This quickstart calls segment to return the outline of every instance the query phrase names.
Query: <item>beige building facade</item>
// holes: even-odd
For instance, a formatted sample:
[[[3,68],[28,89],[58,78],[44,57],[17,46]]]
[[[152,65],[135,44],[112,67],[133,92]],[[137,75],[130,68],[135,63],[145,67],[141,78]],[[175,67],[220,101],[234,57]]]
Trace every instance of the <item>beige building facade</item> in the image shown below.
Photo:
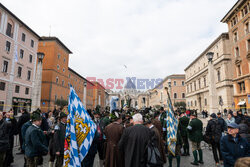
[[[228,33],[222,33],[216,40],[212,42],[209,47],[205,50],[185,69],[186,79],[185,83],[186,85],[186,101],[188,109],[198,109],[199,112],[203,110],[209,111],[209,89],[208,66],[208,60],[205,53],[212,52],[214,53],[212,63],[214,72],[213,80],[215,81],[216,89],[215,94],[217,101],[216,108],[218,108],[218,112],[220,110],[224,110],[225,108],[232,109],[233,103],[233,99],[232,66],[232,60],[230,52],[230,42]]]
[[[185,75],[183,74],[175,74],[168,76],[159,84],[153,89],[149,90],[149,106],[153,107],[158,106],[168,107],[167,106],[167,99],[168,97],[167,92],[165,88],[168,88],[168,91],[173,105],[178,102],[186,102],[185,97],[186,92],[185,83]],[[176,109],[175,106],[174,109]]]
[[[7,111],[13,107],[15,115],[19,113],[20,109],[25,108],[30,112],[32,100],[32,90],[34,86],[34,82],[36,70],[37,56],[38,44],[40,37],[31,29],[16,16],[4,6],[0,3],[0,63],[0,111]]]

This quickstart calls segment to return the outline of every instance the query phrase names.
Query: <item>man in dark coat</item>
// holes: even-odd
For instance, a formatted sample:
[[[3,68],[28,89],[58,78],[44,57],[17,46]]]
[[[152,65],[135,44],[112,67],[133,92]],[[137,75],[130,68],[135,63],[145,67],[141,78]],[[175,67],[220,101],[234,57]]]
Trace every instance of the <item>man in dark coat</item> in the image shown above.
[[[220,143],[221,147],[221,151],[224,161],[224,167],[233,167],[237,159],[243,157],[249,157],[250,155],[250,149],[249,144],[246,139],[243,138],[238,134],[239,130],[239,126],[235,123],[230,123],[228,126],[228,135],[222,137]]]
[[[22,149],[23,141],[23,137],[21,135],[21,129],[24,124],[28,121],[30,120],[30,116],[28,112],[27,113],[26,109],[21,109],[21,111],[22,115],[19,117],[17,125],[18,129],[19,138],[20,148],[21,151],[18,153],[16,154],[24,154],[24,150]]]
[[[180,133],[184,144],[183,146],[184,152],[183,156],[187,156],[187,155],[189,156],[190,155],[189,150],[189,144],[188,140],[187,129],[189,122],[190,119],[183,113],[181,113],[179,120],[180,124],[178,125],[181,126],[181,130]]]
[[[191,162],[192,165],[194,165],[198,166],[200,162],[202,165],[203,163],[203,156],[201,148],[201,142],[203,138],[202,129],[203,129],[203,125],[202,121],[198,119],[196,113],[194,112],[192,112],[190,117],[191,119],[191,120],[187,128],[188,132],[189,139],[191,140],[192,145],[192,149],[194,158],[194,162]],[[199,154],[199,160],[198,162],[197,150]]]
[[[11,126],[10,124],[6,122],[3,118],[3,114],[4,113],[0,112],[0,167],[3,167],[4,166],[5,156],[6,158],[6,153],[9,148],[9,130]]]
[[[9,130],[9,146],[10,146],[6,153],[5,166],[10,166],[14,161],[13,151],[14,141],[14,135],[17,135],[18,133],[17,126],[17,122],[14,116],[14,114],[12,110],[11,110],[6,113],[6,119],[5,117],[6,122],[8,122],[11,126]]]
[[[216,117],[216,115],[217,114],[213,113],[210,115],[211,119],[208,122],[206,129],[206,136],[208,136],[210,137],[209,140],[212,146],[212,148],[214,159],[217,167],[219,164],[219,160],[221,161],[223,160],[222,157],[220,149],[220,141],[222,134],[223,128],[225,127],[221,126],[221,125],[219,121]],[[219,152],[219,157],[218,159],[218,154]],[[218,150],[218,153],[217,152]]]
[[[221,126],[222,132],[226,131],[227,129],[227,124],[225,120],[221,117],[221,113],[219,111],[217,114],[217,118]]]
[[[60,122],[55,126],[54,131],[55,129],[54,138],[54,147],[56,155],[56,162],[55,166],[57,167],[61,167],[63,166],[64,150],[64,146],[66,130],[67,119],[67,115],[63,112],[62,112],[59,114]]]
[[[146,159],[145,150],[149,141],[150,133],[150,129],[141,124],[143,123],[142,115],[138,113],[133,116],[133,126],[130,127],[125,129],[121,138],[118,145],[119,149],[124,153],[125,157],[125,167],[146,167]]]
[[[153,123],[153,122],[149,120],[150,121],[148,121],[146,126],[151,130],[152,130],[153,133],[152,133],[156,138],[156,144],[158,147],[159,153],[160,151],[161,157],[163,162],[166,163],[165,149],[164,146],[163,140],[161,135],[159,131]]]
[[[122,123],[122,117],[117,112],[116,115],[117,116],[116,121],[112,123],[107,126],[106,127],[104,132],[106,137],[107,144],[106,151],[105,163],[105,167],[123,167],[124,165],[124,158],[118,148],[118,143],[122,135],[124,127],[123,126],[121,123]]]
[[[32,125],[28,128],[25,134],[25,155],[27,158],[28,166],[31,167],[36,166],[39,164],[39,160],[40,158],[48,153],[48,148],[46,138],[43,131],[41,130],[39,126],[40,126],[42,122],[42,118],[40,114],[40,113],[35,111],[35,112],[32,113],[32,118],[31,116],[32,121]]]

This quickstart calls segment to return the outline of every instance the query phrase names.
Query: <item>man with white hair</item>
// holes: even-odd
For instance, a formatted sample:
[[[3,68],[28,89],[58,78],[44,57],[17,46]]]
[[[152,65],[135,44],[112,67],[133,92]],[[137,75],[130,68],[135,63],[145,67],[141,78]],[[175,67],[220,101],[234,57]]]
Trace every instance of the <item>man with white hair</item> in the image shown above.
[[[133,126],[130,127],[125,129],[121,138],[118,145],[120,151],[124,153],[125,163],[125,167],[145,167],[146,165],[146,158],[144,153],[147,146],[147,144],[150,138],[150,129],[143,125],[143,120],[142,115],[138,113],[133,116]]]

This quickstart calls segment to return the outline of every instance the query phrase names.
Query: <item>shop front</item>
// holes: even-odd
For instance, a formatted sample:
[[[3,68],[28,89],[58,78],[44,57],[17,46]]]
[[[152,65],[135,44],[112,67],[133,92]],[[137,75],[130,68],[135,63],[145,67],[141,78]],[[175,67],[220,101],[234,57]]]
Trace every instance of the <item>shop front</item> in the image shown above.
[[[12,103],[14,114],[14,115],[18,115],[18,112],[19,114],[21,109],[26,109],[29,113],[31,110],[31,104],[32,100],[30,99],[21,98],[13,97]]]

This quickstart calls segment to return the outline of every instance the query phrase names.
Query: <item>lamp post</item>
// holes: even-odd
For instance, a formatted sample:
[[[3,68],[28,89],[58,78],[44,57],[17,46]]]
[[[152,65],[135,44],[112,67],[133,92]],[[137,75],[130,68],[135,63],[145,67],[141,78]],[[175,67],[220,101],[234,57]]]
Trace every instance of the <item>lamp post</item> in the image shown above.
[[[213,57],[214,53],[213,52],[209,52],[206,54],[208,61],[208,75],[209,85],[208,83],[209,87],[209,111],[210,115],[212,113],[216,113],[218,109],[217,98],[216,88],[215,81],[214,72],[213,61]]]
[[[42,78],[42,63],[45,55],[43,54],[45,53],[38,52],[37,55],[38,60],[35,78],[34,85],[32,92],[32,106],[35,110],[35,108],[40,108],[41,100],[41,94]]]

